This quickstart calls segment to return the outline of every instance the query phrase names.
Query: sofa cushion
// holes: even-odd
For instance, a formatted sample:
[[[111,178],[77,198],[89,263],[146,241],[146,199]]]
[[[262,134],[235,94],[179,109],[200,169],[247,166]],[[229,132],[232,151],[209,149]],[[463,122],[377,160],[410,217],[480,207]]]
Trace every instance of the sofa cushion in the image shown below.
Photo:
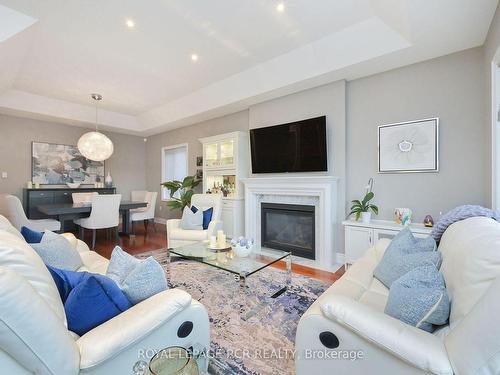
[[[81,279],[77,276],[73,280],[78,282],[69,293],[64,305],[68,323],[68,329],[81,336],[92,329],[98,326],[131,307],[132,305],[114,281],[102,275],[86,273],[81,273]]]
[[[21,233],[27,243],[40,243],[42,239],[44,232],[43,232],[32,230],[30,228],[23,226],[21,229]]]
[[[168,288],[165,272],[159,263],[153,257],[149,257],[144,260],[140,260],[124,252],[118,245],[113,251],[108,270],[106,275],[116,282],[132,304],[136,304]]]
[[[435,325],[444,325],[448,320],[450,308],[449,298],[446,291],[444,279],[435,266],[430,264],[412,270],[394,282],[391,286],[387,303],[385,309],[385,313],[406,323],[429,332],[433,331]]]
[[[76,271],[83,265],[79,252],[71,245],[70,241],[63,236],[46,230],[40,243],[32,243],[31,246],[38,254],[42,259],[46,265],[67,270]]]
[[[203,229],[203,213],[199,211],[193,212],[190,208],[186,206],[184,208],[180,224],[180,227],[184,230],[199,230]]]
[[[203,215],[203,221],[202,226],[204,230],[207,230],[210,223],[212,219],[213,213],[213,207],[208,207],[210,208],[205,207],[203,209],[202,207]],[[193,205],[191,208],[192,212],[196,213],[197,211],[198,213],[198,209],[197,207]]]
[[[58,291],[50,274],[42,260],[34,250],[23,239],[11,233],[4,230],[0,230],[0,266],[10,269],[26,279],[51,308],[64,325],[66,322],[64,310]]]
[[[446,230],[441,239],[439,249],[442,254],[443,260],[441,268],[451,301],[450,325],[452,329],[465,317],[484,294],[494,280],[500,276],[500,224],[493,219],[482,217],[475,217],[454,223]]]
[[[83,265],[77,270],[81,272],[84,271],[101,274],[105,275],[110,261],[103,257],[94,251],[87,251],[85,252],[80,252],[80,255]]]
[[[421,239],[414,237],[409,228],[405,228],[396,235],[387,248],[382,259],[375,269],[373,275],[387,287],[389,288],[393,282],[411,270],[415,268],[430,262],[434,264],[439,268],[441,261],[440,253],[433,251],[437,248],[434,240],[431,236]]]
[[[5,216],[1,215],[0,216],[0,230],[4,230],[14,235],[19,238],[24,240],[24,238],[21,234],[10,222]]]

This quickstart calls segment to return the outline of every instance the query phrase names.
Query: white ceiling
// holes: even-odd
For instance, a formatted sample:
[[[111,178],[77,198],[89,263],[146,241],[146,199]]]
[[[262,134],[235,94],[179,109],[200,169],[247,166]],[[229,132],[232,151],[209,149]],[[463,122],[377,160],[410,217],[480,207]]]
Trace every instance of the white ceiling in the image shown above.
[[[53,120],[83,126],[93,121],[94,115],[90,93],[97,92],[103,95],[99,122],[107,128],[128,133],[149,135],[241,109],[263,100],[340,79],[351,79],[480,45],[482,45],[499,0],[284,0],[285,12],[276,11],[277,0],[141,0],[43,0],[0,0],[0,112]],[[125,23],[127,19],[133,20],[136,26],[131,30]],[[200,56],[197,62],[190,61],[193,52]]]

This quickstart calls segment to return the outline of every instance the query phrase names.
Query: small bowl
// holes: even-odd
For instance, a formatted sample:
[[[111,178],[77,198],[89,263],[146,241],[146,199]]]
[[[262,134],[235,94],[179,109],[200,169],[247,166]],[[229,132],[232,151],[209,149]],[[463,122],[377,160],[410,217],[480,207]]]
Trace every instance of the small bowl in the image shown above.
[[[66,185],[70,188],[74,189],[78,188],[81,184],[81,182],[75,182],[71,183],[66,183]]]
[[[253,245],[248,248],[245,246],[240,246],[238,243],[237,245],[233,247],[233,251],[236,256],[239,257],[247,257],[251,253],[253,249]]]

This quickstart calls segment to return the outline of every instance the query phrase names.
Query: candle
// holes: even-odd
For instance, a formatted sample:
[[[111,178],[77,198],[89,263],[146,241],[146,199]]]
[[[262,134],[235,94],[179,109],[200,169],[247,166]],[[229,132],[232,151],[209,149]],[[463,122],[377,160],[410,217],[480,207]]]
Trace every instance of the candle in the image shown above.
[[[221,234],[218,238],[218,243],[219,247],[224,248],[226,247],[226,236],[225,234]]]
[[[33,185],[31,181],[28,181],[27,184],[27,188],[30,189],[34,186]]]
[[[213,248],[217,247],[217,241],[216,236],[210,236],[210,247]]]
[[[35,183],[35,188],[38,189],[40,188],[40,184],[39,183]]]

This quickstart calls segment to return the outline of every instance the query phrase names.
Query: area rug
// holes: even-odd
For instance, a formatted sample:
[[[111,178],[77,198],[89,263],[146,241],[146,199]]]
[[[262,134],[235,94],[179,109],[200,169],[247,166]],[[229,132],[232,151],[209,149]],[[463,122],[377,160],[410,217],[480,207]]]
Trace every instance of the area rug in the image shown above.
[[[171,286],[181,288],[189,293],[207,308],[211,325],[211,358],[209,364],[209,373],[216,375],[240,374],[245,375],[295,374],[293,356],[295,335],[299,319],[312,303],[330,286],[321,281],[294,274],[291,287],[284,293],[273,299],[269,297],[281,287],[285,281],[285,271],[269,267],[247,278],[248,292],[243,299],[238,283],[232,274],[198,262],[173,257],[167,277]],[[162,249],[138,255],[141,259],[152,255],[166,269],[166,251]],[[252,306],[258,306],[257,313],[246,321],[241,318],[242,312],[247,311]]]

